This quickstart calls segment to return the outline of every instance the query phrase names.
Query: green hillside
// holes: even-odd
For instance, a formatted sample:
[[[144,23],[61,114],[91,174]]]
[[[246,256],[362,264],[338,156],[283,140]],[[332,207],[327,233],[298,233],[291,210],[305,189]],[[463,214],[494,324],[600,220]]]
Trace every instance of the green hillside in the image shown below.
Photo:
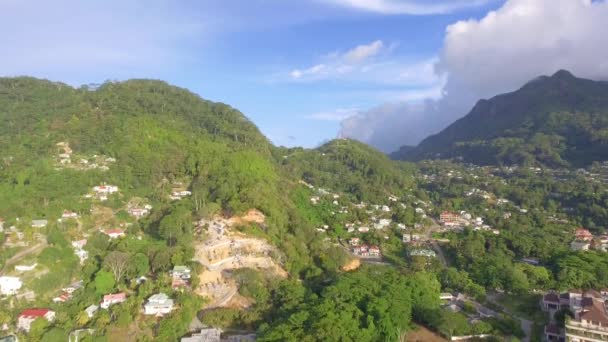
[[[367,201],[378,201],[384,199],[390,194],[399,195],[412,188],[414,181],[413,176],[414,166],[404,163],[396,163],[379,151],[369,146],[353,140],[339,139],[325,144],[314,150],[307,150],[299,148],[289,149],[282,151],[281,164],[288,172],[305,181],[319,186],[341,191],[354,195],[358,200]]]
[[[405,148],[391,155],[396,159],[416,160],[438,158],[446,159],[455,158],[479,164],[538,164],[556,167],[569,165],[582,166],[608,158],[608,82],[599,82],[578,78],[563,69],[550,77],[543,76],[531,81],[515,92],[499,95],[489,100],[480,100],[469,113],[439,133],[424,140],[415,149]]]
[[[207,101],[190,92],[153,79],[103,83],[98,89],[74,88],[64,84],[24,77],[0,78],[0,142],[0,214],[6,230],[0,233],[2,272],[14,274],[11,257],[19,256],[19,263],[37,263],[40,271],[23,277],[25,286],[35,294],[34,299],[0,301],[0,322],[15,325],[18,314],[27,307],[49,307],[57,312],[57,318],[51,325],[41,320],[24,339],[29,341],[66,340],[68,332],[81,328],[95,328],[94,341],[120,340],[135,330],[139,341],[173,341],[186,334],[193,318],[198,315],[206,324],[258,331],[261,340],[292,340],[301,338],[301,332],[285,333],[286,316],[325,311],[332,315],[306,324],[314,325],[317,339],[333,338],[335,333],[325,327],[342,325],[349,336],[360,336],[364,342],[396,337],[409,329],[413,311],[438,306],[435,277],[406,280],[394,270],[376,271],[367,268],[343,278],[341,267],[351,259],[337,241],[346,236],[343,221],[370,217],[364,212],[336,215],[328,194],[317,207],[308,200],[321,188],[344,197],[343,206],[350,206],[349,198],[385,204],[389,195],[401,195],[415,186],[412,166],[390,160],[380,152],[354,141],[337,140],[313,150],[279,148],[272,145],[243,114],[224,104]],[[194,292],[204,268],[196,259],[197,248],[207,242],[209,225],[197,226],[197,220],[245,214],[255,208],[265,215],[265,222],[238,225],[239,233],[269,242],[278,249],[266,253],[288,273],[285,279],[278,279],[257,269],[243,268],[229,275],[238,281],[238,292],[251,302],[246,309],[218,308],[200,313],[208,302]],[[140,315],[145,299],[158,292],[168,293],[178,305],[176,313],[157,321]],[[332,314],[333,292],[353,288],[358,282],[365,283],[365,295],[342,299],[339,304],[360,317],[354,322]],[[89,318],[82,311],[92,303],[99,303],[104,294],[123,291],[129,296],[127,302]],[[181,264],[193,269],[192,287],[184,291],[171,289],[170,269]],[[65,285],[81,279],[84,287],[65,303],[51,303]],[[79,261],[70,242],[84,239],[88,259]],[[385,306],[397,290],[401,306],[392,305],[366,314],[367,305]],[[115,185],[120,191],[109,195],[92,194],[94,186]],[[102,231],[119,227],[125,231],[124,239],[109,239]],[[137,219],[128,210],[149,205],[149,214]],[[380,289],[371,280],[377,271],[388,275]],[[169,197],[175,189],[192,193],[178,201]],[[429,281],[434,287],[422,295],[412,290]],[[319,233],[317,227],[330,221],[335,222],[325,236]],[[117,273],[116,262],[127,260],[124,272]],[[65,210],[76,215],[77,219],[61,218]],[[134,282],[140,276],[149,277],[144,285]],[[42,227],[36,227],[32,220],[45,220]],[[314,185],[314,190],[301,184],[300,179]],[[391,243],[400,246],[400,240],[395,235]],[[370,241],[379,241],[379,236],[369,236]]]

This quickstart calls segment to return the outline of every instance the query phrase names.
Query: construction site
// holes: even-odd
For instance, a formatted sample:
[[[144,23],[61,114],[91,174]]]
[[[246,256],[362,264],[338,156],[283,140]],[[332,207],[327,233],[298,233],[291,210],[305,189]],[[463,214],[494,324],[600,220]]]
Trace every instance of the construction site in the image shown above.
[[[287,277],[287,273],[273,257],[276,249],[263,239],[249,237],[241,233],[233,231],[232,228],[240,224],[253,223],[263,224],[265,215],[252,209],[245,216],[229,218],[216,217],[210,220],[200,220],[197,225],[206,235],[205,242],[197,243],[195,258],[204,266],[204,270],[200,274],[199,287],[195,290],[199,295],[209,298],[210,302],[207,308],[224,307],[246,307],[250,304],[249,300],[238,295],[238,287],[230,275],[232,271],[241,268],[250,268],[272,273],[280,277]]]

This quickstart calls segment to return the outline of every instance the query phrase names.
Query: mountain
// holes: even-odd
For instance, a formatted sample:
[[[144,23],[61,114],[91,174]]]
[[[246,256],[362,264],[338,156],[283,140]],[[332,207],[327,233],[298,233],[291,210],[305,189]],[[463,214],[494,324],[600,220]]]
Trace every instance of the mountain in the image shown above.
[[[415,184],[412,177],[413,169],[404,163],[396,163],[388,158],[385,154],[369,146],[354,140],[344,139],[338,139],[329,142],[313,150],[298,148],[286,149],[283,153],[281,164],[283,168],[296,177],[307,182],[354,195],[360,201],[369,201],[380,202],[386,199],[389,194],[398,195]]]
[[[207,101],[185,89],[154,80],[109,81],[96,88],[76,88],[60,83],[26,77],[0,78],[0,194],[0,273],[18,276],[24,282],[21,291],[35,293],[35,300],[0,300],[0,322],[15,327],[20,313],[31,307],[49,308],[57,313],[55,322],[36,321],[28,334],[19,330],[19,339],[31,341],[64,341],[71,330],[94,327],[95,340],[132,341],[131,330],[146,340],[175,341],[186,334],[193,319],[212,300],[200,289],[221,286],[217,273],[239,292],[227,292],[237,303],[209,307],[201,317],[206,325],[257,332],[259,341],[302,340],[315,333],[315,340],[337,340],[335,332],[352,340],[371,341],[393,340],[409,328],[413,312],[427,304],[438,310],[439,284],[434,275],[413,278],[389,267],[365,267],[346,274],[342,267],[353,258],[337,241],[347,241],[346,222],[364,221],[370,225],[376,216],[392,220],[391,210],[406,210],[396,202],[416,186],[412,175],[415,171],[411,164],[393,161],[379,151],[355,141],[334,140],[316,149],[274,147],[250,120],[229,105]],[[178,312],[148,324],[140,309],[151,295],[162,292],[174,299]],[[93,320],[82,311],[108,294],[127,292],[127,302],[99,312]],[[189,268],[192,273],[185,285],[175,292],[170,272],[175,266]],[[402,246],[400,233],[382,238],[378,233],[368,234],[369,243]],[[36,265],[36,276],[19,274],[13,267],[16,262]],[[240,268],[223,263],[234,255],[252,262]],[[202,263],[212,259],[227,267],[224,272],[208,268]],[[266,270],[267,257],[279,266],[281,278]],[[224,235],[223,221],[235,223],[233,235]],[[73,295],[61,291],[74,281],[81,280]],[[237,237],[252,242],[224,243],[215,233],[226,239]],[[335,307],[350,314],[346,321],[332,311]],[[305,315],[306,333],[295,327]],[[334,305],[337,292],[355,294],[342,298]],[[362,199],[371,205],[365,210],[358,207]],[[148,278],[142,285],[135,281],[142,276]],[[213,290],[220,300],[225,292]],[[250,249],[248,243],[261,247]]]
[[[542,76],[529,82],[517,91],[496,96],[488,100],[480,100],[467,115],[452,124],[439,133],[427,138],[414,148],[403,148],[391,155],[393,159],[416,160],[439,158],[445,159],[454,158],[478,164],[538,164],[552,166],[578,166],[587,165],[595,161],[608,159],[608,82],[594,81],[575,77],[569,71],[561,70],[549,77]]]

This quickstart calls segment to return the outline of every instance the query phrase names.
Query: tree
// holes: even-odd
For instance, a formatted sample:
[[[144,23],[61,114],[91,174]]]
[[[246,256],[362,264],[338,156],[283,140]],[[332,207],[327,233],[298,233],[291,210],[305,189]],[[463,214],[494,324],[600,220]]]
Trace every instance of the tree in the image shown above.
[[[148,273],[150,268],[149,261],[148,257],[142,253],[137,253],[131,258],[131,262],[132,268],[131,266],[132,273],[136,276],[140,276],[144,275]]]
[[[88,323],[90,319],[88,315],[85,311],[80,311],[76,319],[77,324],[81,327],[85,326]]]
[[[113,251],[107,255],[104,261],[104,265],[113,273],[115,281],[118,283],[122,283],[123,277],[128,271],[131,266],[130,261],[130,254],[123,252]]]
[[[94,282],[97,295],[105,294],[109,292],[113,289],[115,285],[115,281],[112,273],[102,270],[96,274]]]

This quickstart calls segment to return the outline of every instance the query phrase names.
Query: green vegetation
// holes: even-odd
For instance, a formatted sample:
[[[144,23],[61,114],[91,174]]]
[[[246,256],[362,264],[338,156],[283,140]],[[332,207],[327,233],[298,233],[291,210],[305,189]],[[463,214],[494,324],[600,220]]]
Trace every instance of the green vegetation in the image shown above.
[[[586,166],[595,161],[608,159],[608,134],[608,83],[576,78],[566,71],[561,70],[551,77],[542,77],[526,84],[520,89],[512,93],[499,95],[489,100],[480,100],[468,115],[458,120],[438,134],[426,139],[414,148],[406,147],[392,156],[398,159],[419,160],[429,158],[458,158],[481,165],[498,164],[543,165],[552,167],[575,166]]]

